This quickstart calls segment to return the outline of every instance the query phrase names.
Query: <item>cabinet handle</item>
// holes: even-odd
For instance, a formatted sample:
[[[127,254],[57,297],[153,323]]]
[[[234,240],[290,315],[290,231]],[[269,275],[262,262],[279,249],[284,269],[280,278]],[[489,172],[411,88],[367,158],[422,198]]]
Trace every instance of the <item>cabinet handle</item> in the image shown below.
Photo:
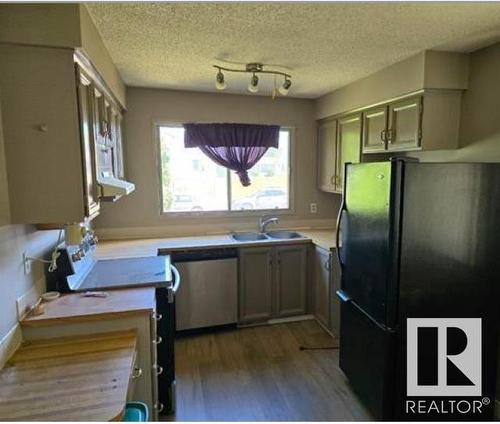
[[[389,144],[392,144],[393,137],[395,136],[395,131],[394,129],[390,129],[388,132],[388,136],[387,140]]]
[[[324,268],[328,271],[330,271],[330,266],[329,259],[327,259],[324,263]]]
[[[132,374],[132,379],[136,379],[140,377],[142,374],[142,369],[140,367],[136,366]]]
[[[157,364],[156,365],[155,363],[154,368],[156,371],[156,375],[158,375],[162,374],[164,369],[163,368],[163,367]]]
[[[386,131],[385,129],[381,131],[380,135],[381,139],[381,143],[384,144],[385,144],[387,137],[387,129]]]
[[[156,336],[158,337],[154,340],[153,341],[152,343],[158,345],[161,343],[162,343],[162,337],[160,336]]]
[[[152,316],[155,321],[160,321],[162,318],[163,317],[161,313],[153,313],[153,316]]]
[[[160,402],[156,402],[154,406],[154,410],[155,408],[159,413],[163,411],[164,407],[163,403]]]
[[[335,185],[336,181],[336,176],[334,175],[332,175],[330,179],[330,183],[331,185]]]

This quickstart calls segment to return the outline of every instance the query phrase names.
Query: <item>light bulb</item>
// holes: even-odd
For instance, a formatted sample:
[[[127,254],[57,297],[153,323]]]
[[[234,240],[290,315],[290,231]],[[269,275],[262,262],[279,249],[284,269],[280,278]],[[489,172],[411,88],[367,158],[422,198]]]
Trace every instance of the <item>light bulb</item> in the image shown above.
[[[288,93],[292,83],[289,79],[285,77],[285,80],[282,86],[278,88],[279,93],[284,96],[286,96]]]
[[[248,91],[249,91],[252,93],[257,93],[258,91],[258,85],[259,79],[257,75],[253,74],[252,79],[251,77],[250,83],[248,87]]]
[[[225,82],[224,76],[220,69],[219,70],[216,76],[216,89],[220,90],[224,90],[227,86]]]

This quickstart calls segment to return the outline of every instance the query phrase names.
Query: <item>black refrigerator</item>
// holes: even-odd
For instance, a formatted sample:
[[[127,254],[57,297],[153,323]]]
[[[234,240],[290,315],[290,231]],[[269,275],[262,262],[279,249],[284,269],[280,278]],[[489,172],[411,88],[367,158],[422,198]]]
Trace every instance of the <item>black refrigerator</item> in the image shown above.
[[[480,163],[421,163],[411,160],[395,159],[387,162],[346,164],[343,202],[339,213],[337,240],[341,274],[341,289],[336,293],[341,301],[341,320],[339,364],[359,398],[377,420],[489,420],[493,418],[495,399],[500,272],[500,164]]]

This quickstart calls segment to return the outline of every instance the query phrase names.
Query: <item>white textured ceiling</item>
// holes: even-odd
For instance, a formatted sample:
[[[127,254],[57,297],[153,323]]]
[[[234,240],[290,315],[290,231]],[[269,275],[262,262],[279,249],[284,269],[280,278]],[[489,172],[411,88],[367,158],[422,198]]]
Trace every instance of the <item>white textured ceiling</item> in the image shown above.
[[[296,97],[315,98],[426,49],[470,51],[500,39],[500,3],[459,2],[363,3],[253,3],[86,3],[89,10],[126,84],[132,86],[155,87],[203,91],[215,91],[214,84],[215,71],[211,65],[223,61],[243,63],[257,61],[285,66],[294,77],[290,95]],[[227,92],[246,93],[249,78],[242,74],[226,74]],[[269,94],[272,78],[263,76],[259,94]]]

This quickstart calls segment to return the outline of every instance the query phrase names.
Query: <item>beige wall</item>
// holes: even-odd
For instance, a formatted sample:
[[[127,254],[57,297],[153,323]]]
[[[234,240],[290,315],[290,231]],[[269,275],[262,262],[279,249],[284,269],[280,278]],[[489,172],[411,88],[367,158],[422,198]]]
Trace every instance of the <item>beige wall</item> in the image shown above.
[[[75,4],[60,4],[55,5],[53,4],[0,4],[0,42],[41,45],[63,47],[71,48],[80,44],[79,25],[79,16],[78,9]]]
[[[470,73],[467,90],[463,93],[462,104],[460,138],[461,149],[447,151],[412,153],[411,155],[426,161],[471,161],[500,162],[500,52],[500,43],[477,51],[470,55]]]
[[[357,108],[372,104],[418,90],[423,87],[425,56],[424,51],[410,58],[392,65],[367,77],[336,90],[317,99],[315,103],[315,118],[319,119],[348,111]]]
[[[126,234],[137,236],[144,235],[186,234],[209,231],[213,232],[248,228],[255,229],[257,225],[257,217],[245,218],[174,218],[160,215],[159,192],[159,181],[156,160],[156,148],[153,136],[153,121],[174,122],[231,122],[277,124],[295,128],[295,161],[293,165],[295,184],[295,213],[281,217],[281,225],[332,225],[335,219],[339,200],[339,196],[320,192],[316,188],[316,133],[312,100],[280,99],[274,101],[268,96],[246,96],[134,88],[127,90],[128,112],[125,118],[125,145],[127,178],[136,184],[136,192],[114,204],[104,204],[101,215],[95,222],[101,236],[116,237]],[[312,201],[317,203],[318,214],[309,214],[309,205]]]
[[[77,3],[69,4],[0,4],[0,43],[13,43],[62,48],[82,48],[86,53],[122,105],[126,105],[126,91],[125,86],[98,31],[93,22],[85,6]]]
[[[315,101],[315,119],[320,119],[381,102],[426,88],[431,89],[465,89],[467,85],[469,66],[469,59],[467,54],[436,51],[425,51],[383,69],[360,80],[356,81],[319,98]]]
[[[9,336],[15,334],[17,320],[16,299],[24,295],[27,299],[31,293],[35,295],[45,289],[44,266],[40,263],[34,263],[31,274],[25,276],[23,271],[22,256],[25,251],[30,256],[46,256],[54,246],[57,239],[57,232],[51,231],[37,231],[33,226],[21,225],[9,225],[9,200],[6,188],[8,184],[5,171],[4,142],[0,115],[0,368],[1,368],[6,348],[13,339]],[[0,94],[0,107],[1,105],[1,92]]]
[[[84,5],[79,5],[81,32],[81,45],[83,49],[91,59],[94,65],[106,81],[109,87],[122,105],[126,106],[126,88],[114,63],[100,35],[91,18],[89,13]]]

